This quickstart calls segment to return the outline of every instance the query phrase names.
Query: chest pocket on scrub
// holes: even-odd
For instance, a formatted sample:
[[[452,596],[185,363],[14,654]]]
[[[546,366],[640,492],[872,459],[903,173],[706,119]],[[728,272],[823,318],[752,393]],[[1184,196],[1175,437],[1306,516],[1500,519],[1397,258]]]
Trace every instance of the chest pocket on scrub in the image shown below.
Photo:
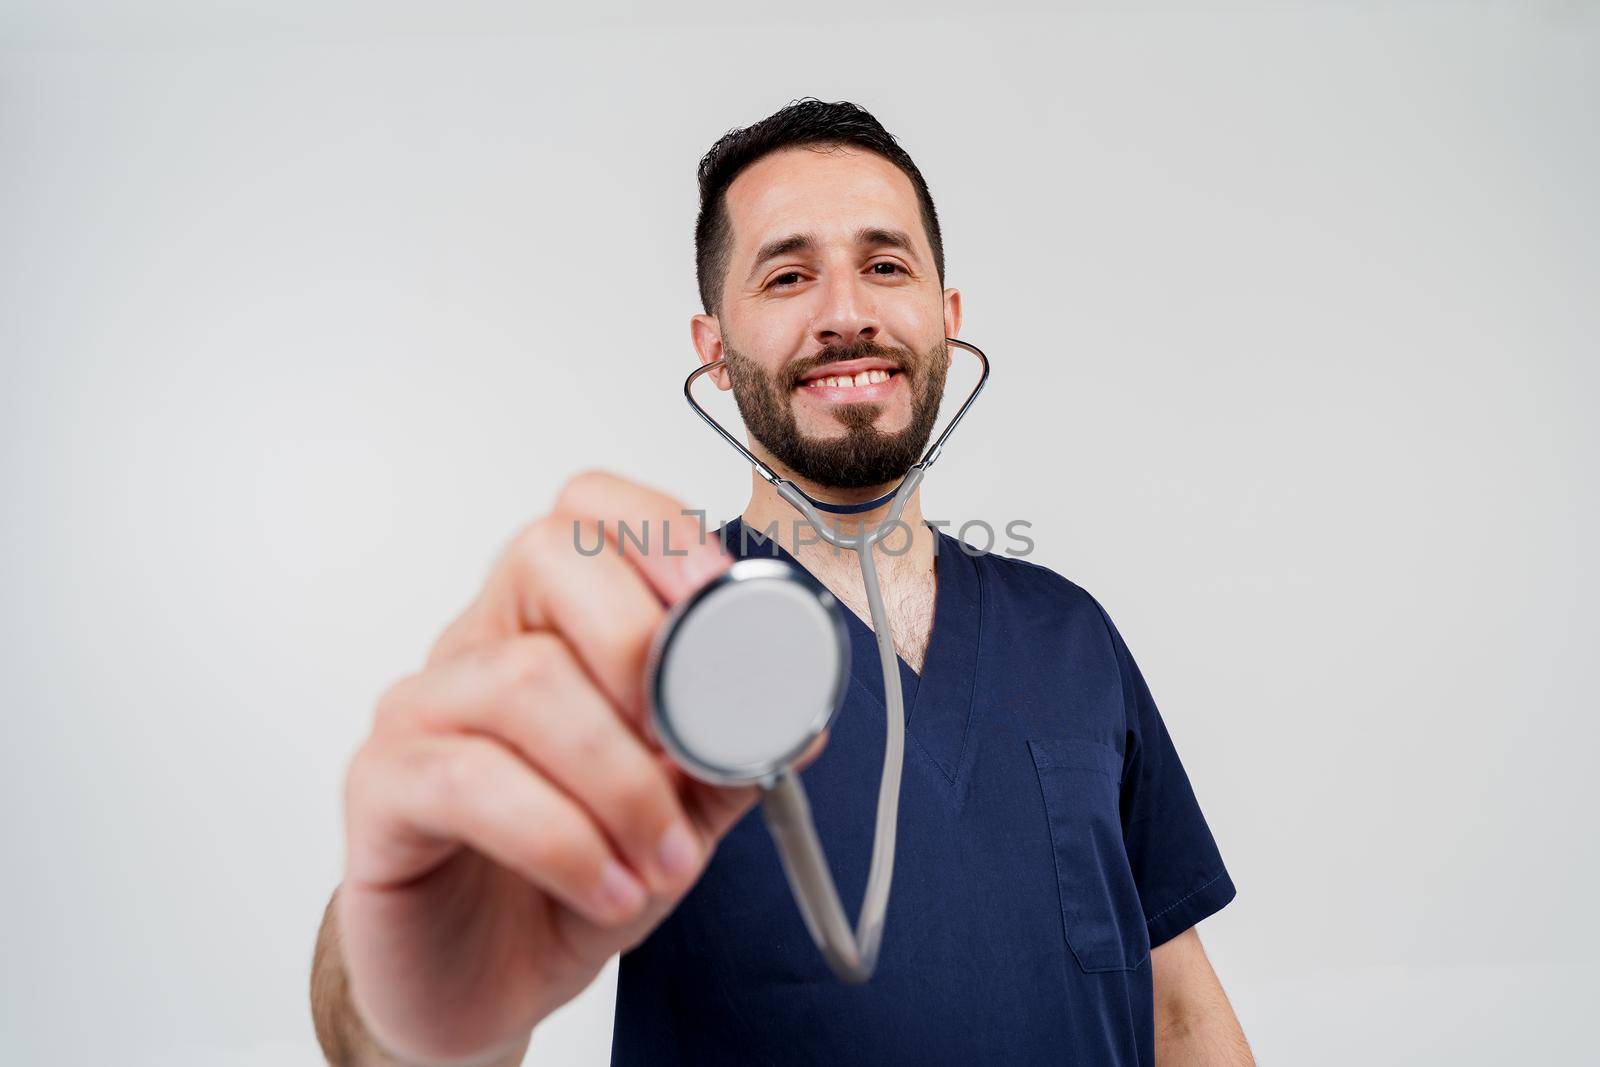
[[[1148,928],[1124,847],[1119,812],[1119,793],[1123,759],[1113,747],[1093,741],[1059,739],[1029,739],[1028,744],[1040,784],[1053,850],[1065,937],[1083,972],[1130,970],[1140,967],[1150,952]]]

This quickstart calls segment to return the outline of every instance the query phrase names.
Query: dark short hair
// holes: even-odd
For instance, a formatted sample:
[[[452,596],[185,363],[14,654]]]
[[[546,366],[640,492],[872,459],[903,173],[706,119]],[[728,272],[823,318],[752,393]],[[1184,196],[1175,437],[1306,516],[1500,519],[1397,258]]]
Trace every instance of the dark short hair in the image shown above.
[[[726,190],[743,170],[773,152],[790,147],[817,145],[847,145],[875,153],[897,166],[910,180],[918,197],[924,229],[931,246],[940,283],[944,276],[944,257],[941,233],[934,204],[925,180],[913,160],[876,118],[864,109],[848,101],[826,102],[806,97],[749,126],[732,130],[719,139],[701,160],[698,169],[700,207],[695,233],[697,282],[706,313],[717,314],[730,251],[732,226],[725,205]]]

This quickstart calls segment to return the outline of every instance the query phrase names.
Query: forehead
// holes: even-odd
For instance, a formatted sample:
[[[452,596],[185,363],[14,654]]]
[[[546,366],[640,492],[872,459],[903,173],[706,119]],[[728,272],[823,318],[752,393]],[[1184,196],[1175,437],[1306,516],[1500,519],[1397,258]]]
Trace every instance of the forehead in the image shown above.
[[[806,146],[784,149],[764,157],[741,172],[726,192],[726,205],[734,240],[734,260],[750,257],[765,241],[795,233],[812,233],[823,239],[852,235],[867,225],[902,230],[921,245],[925,242],[918,200],[909,176],[877,153],[839,146]]]

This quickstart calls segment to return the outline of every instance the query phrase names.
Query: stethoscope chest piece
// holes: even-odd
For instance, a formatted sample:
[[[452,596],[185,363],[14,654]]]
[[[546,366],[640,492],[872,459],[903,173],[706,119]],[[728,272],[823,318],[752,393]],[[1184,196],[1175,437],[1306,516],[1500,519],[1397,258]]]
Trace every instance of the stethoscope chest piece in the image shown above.
[[[826,729],[839,708],[849,673],[849,639],[843,611],[833,596],[802,571],[779,559],[749,559],[736,561],[729,570],[677,606],[658,631],[651,655],[648,683],[653,728],[665,749],[688,774],[714,785],[771,784]]]

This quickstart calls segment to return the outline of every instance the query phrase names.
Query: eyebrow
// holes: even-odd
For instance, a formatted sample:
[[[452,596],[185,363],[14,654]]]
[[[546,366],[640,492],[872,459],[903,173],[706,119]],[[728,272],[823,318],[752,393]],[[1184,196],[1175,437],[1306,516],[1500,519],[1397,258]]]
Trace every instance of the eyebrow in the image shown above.
[[[757,272],[770,260],[797,252],[814,250],[816,242],[810,234],[796,233],[770,241],[759,249],[750,273],[751,277]]]
[[[810,252],[815,250],[817,242],[811,234],[796,233],[775,239],[763,245],[758,251],[750,273],[752,277],[770,260],[798,252]],[[916,250],[909,236],[902,231],[878,227],[867,227],[856,232],[855,242],[860,246],[893,248],[906,252],[916,258]]]
[[[856,244],[875,247],[891,247],[915,255],[916,251],[910,237],[902,231],[873,227],[868,227],[856,232]]]

